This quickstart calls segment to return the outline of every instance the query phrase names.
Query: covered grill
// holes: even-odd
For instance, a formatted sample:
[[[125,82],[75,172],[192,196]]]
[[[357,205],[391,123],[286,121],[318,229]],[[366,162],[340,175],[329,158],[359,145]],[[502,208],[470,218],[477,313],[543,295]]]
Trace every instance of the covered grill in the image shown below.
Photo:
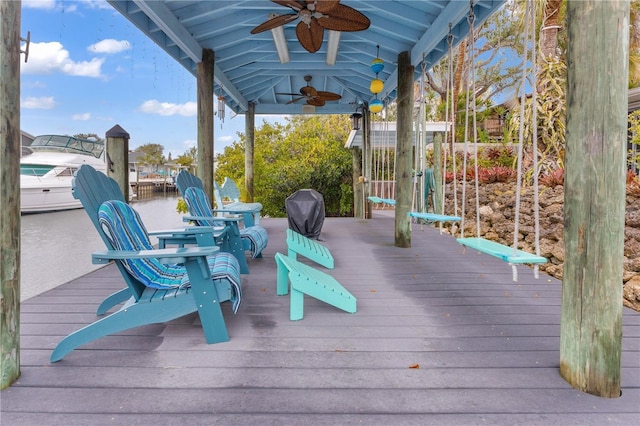
[[[325,212],[324,198],[320,193],[312,189],[301,189],[288,197],[285,202],[289,226],[293,230],[309,238],[318,239],[324,222]]]

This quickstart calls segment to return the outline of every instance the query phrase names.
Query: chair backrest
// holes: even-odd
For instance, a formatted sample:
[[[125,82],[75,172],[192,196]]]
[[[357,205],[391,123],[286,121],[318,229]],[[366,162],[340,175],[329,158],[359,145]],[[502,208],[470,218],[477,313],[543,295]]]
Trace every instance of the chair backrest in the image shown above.
[[[202,189],[195,186],[186,188],[183,197],[188,207],[189,211],[192,216],[207,217],[212,217],[211,206],[208,198]],[[198,226],[219,226],[221,223],[206,219],[198,219],[194,220]]]
[[[103,202],[98,211],[98,217],[101,231],[115,250],[129,251],[152,250],[153,248],[146,229],[138,213],[130,205],[118,200],[111,200]],[[187,276],[183,267],[163,264],[158,259],[153,258],[149,259],[127,259],[119,261],[133,278],[147,287],[162,289],[175,288],[187,282]]]
[[[98,214],[98,210],[102,203],[109,200],[115,200],[126,201],[119,186],[116,181],[89,165],[82,165],[76,172],[72,182],[72,192],[74,197],[80,201],[95,227],[99,231]]]
[[[191,187],[195,187],[199,188],[204,191],[204,186],[201,180],[196,176],[192,174],[186,170],[181,170],[178,174],[176,178],[176,185],[181,195],[184,197],[184,194],[187,188]]]
[[[176,177],[176,186],[184,199],[187,188],[194,187],[201,189],[204,193],[204,186],[200,178],[190,173],[186,170],[182,170]],[[222,209],[224,208],[220,194],[220,187],[214,180],[214,200],[216,209]],[[214,216],[222,216],[222,212],[214,214]],[[207,216],[211,216],[211,210],[205,215]],[[196,215],[195,213],[190,210],[191,215]],[[211,203],[209,203],[210,207]]]
[[[231,178],[225,177],[221,188],[220,189],[220,194],[223,199],[227,198],[233,202],[240,202],[240,190],[236,184]]]
[[[72,182],[72,191],[74,198],[78,199],[104,242],[107,249],[112,250],[116,249],[103,232],[99,220],[98,213],[101,206],[104,202],[111,200],[125,201],[124,197],[117,182],[103,173],[96,170],[91,165],[82,165],[76,172]],[[142,283],[133,278],[126,270],[120,262],[116,262],[117,266],[136,300],[140,298],[145,287]]]

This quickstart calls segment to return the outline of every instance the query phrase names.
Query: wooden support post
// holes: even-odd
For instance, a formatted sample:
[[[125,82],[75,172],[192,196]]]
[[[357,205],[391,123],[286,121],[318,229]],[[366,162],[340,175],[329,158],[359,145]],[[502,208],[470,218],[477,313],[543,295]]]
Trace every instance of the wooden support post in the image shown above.
[[[413,86],[414,68],[411,64],[410,52],[406,51],[399,54],[398,58],[397,119],[396,164],[396,195],[395,218],[395,245],[399,247],[411,247],[411,238],[410,219],[408,214],[411,209],[412,193],[413,140],[412,114],[413,110]]]
[[[254,202],[254,158],[255,136],[255,102],[249,102],[249,108],[245,115],[245,130],[246,134],[245,143],[245,178],[246,202]]]
[[[0,390],[8,387],[20,376],[20,228],[21,224],[20,207],[20,189],[19,168],[21,148],[20,113],[20,55],[21,1],[1,1],[0,6],[0,205],[2,207],[0,225],[0,283],[1,287],[0,302]]]
[[[576,389],[602,397],[612,398],[620,396],[622,327],[622,281],[625,205],[625,164],[627,133],[629,26],[629,1],[584,0],[567,2],[568,34],[567,119],[565,170],[565,226],[564,237],[566,258],[564,262],[560,346],[560,375]],[[595,52],[599,60],[592,59]]]
[[[130,185],[129,184],[129,172],[128,161],[129,143],[130,135],[120,125],[116,125],[106,132],[107,175],[113,178],[118,183],[125,200],[129,200]]]
[[[368,107],[363,108],[362,127],[363,147],[362,151],[364,170],[362,186],[363,200],[363,214],[365,219],[372,219],[372,203],[368,201],[368,198],[371,194],[372,163],[371,162],[372,155],[371,136],[371,115]]]
[[[359,181],[362,174],[362,151],[359,147],[351,148],[352,154],[352,166],[353,170],[352,174],[354,199],[354,218],[364,218],[364,208],[365,202],[363,188],[363,183]]]
[[[204,191],[208,195],[210,200],[214,199],[213,183],[214,175],[213,159],[214,147],[214,91],[214,52],[210,49],[203,49],[201,62],[197,63],[197,127],[198,131],[197,140],[197,160],[198,166],[197,175],[201,180],[204,186]]]

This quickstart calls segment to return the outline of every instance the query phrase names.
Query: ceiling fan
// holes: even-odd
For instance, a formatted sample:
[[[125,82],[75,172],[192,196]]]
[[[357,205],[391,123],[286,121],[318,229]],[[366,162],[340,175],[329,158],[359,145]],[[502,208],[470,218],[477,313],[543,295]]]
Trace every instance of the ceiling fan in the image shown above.
[[[318,91],[309,84],[312,78],[310,75],[305,75],[304,79],[308,84],[300,89],[300,94],[294,93],[275,93],[278,95],[285,95],[298,96],[287,103],[287,104],[294,103],[304,99],[307,104],[319,107],[324,106],[326,101],[334,101],[342,99],[340,95],[332,92],[322,91]]]
[[[319,50],[323,41],[324,29],[336,31],[349,32],[365,30],[370,27],[370,20],[360,12],[348,6],[341,5],[339,0],[271,0],[279,5],[291,8],[296,13],[276,16],[259,25],[252,30],[250,34],[255,34],[281,26],[299,18],[300,22],[296,25],[296,34],[299,41],[306,50],[313,53]]]

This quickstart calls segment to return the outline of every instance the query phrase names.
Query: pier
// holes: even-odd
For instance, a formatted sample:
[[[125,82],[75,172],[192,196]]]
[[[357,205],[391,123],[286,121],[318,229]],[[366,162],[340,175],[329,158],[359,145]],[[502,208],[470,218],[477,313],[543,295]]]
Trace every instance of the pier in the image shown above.
[[[623,309],[622,396],[608,400],[574,390],[559,374],[561,282],[544,274],[536,280],[531,269],[521,265],[518,282],[513,282],[511,268],[502,261],[459,246],[454,238],[428,226],[413,225],[411,249],[393,246],[393,211],[375,211],[372,219],[326,218],[320,237],[335,257],[335,270],[326,270],[357,298],[357,313],[350,314],[306,296],[303,320],[289,321],[289,296],[276,296],[275,252],[286,253],[285,234],[287,219],[262,218],[260,223],[269,231],[269,244],[261,259],[249,260],[250,274],[243,276],[243,301],[236,316],[227,305],[224,312],[231,341],[207,346],[196,313],[168,323],[141,327],[101,339],[74,351],[58,363],[49,364],[52,349],[65,335],[97,319],[95,309],[103,298],[124,285],[115,265],[109,265],[21,303],[21,376],[13,386],[2,391],[0,413],[3,425],[138,424],[244,424],[374,425],[559,424],[565,425],[636,424],[640,416],[640,313]]]

